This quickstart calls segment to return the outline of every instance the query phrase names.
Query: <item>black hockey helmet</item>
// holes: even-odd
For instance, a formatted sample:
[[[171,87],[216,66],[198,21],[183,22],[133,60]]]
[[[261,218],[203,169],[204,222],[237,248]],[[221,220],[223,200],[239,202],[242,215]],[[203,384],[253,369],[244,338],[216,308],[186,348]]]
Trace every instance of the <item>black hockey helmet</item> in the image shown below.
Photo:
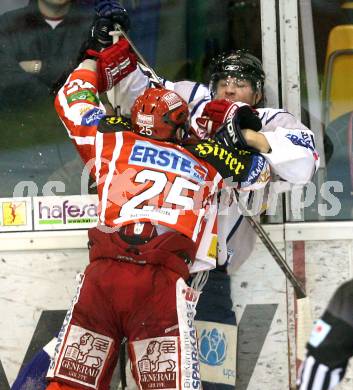
[[[254,91],[263,92],[263,87],[265,78],[265,74],[260,60],[246,50],[237,50],[229,53],[223,53],[212,60],[210,70],[211,70],[210,89],[211,93],[215,95],[218,81],[222,79],[226,79],[228,77],[234,77],[239,79],[248,80],[251,84]]]

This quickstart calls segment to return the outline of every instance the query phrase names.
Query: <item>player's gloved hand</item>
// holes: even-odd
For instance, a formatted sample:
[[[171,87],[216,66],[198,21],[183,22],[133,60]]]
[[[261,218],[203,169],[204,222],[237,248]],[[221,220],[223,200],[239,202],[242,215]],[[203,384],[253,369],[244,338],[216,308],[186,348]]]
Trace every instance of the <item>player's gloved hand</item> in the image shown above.
[[[216,99],[206,104],[201,117],[196,119],[196,121],[201,131],[202,132],[206,132],[208,136],[212,138],[216,131],[228,118],[232,118],[240,107],[244,105],[248,107],[256,114],[257,112],[249,106],[241,102],[233,102],[227,99]],[[253,130],[257,131],[261,129],[261,121],[257,117],[253,115],[249,115],[249,121],[248,126],[242,126],[242,128],[249,128]],[[253,118],[255,118],[255,122],[251,123]]]
[[[221,126],[216,132],[214,136],[215,139],[222,143],[224,143],[228,146],[234,148],[234,147],[238,148],[253,149],[248,144],[243,134],[242,129],[251,129],[255,131],[259,131],[261,129],[262,125],[261,121],[257,115],[251,107],[247,105],[242,106],[237,108],[233,116],[229,117]]]
[[[130,29],[130,19],[127,10],[121,6],[119,2],[115,0],[95,0],[95,11],[98,19],[101,18],[105,18],[110,19],[113,25],[117,24],[126,32]]]
[[[208,121],[207,126],[210,131],[209,133],[211,137],[220,126],[229,118],[233,116],[239,105],[227,99],[216,99],[206,104],[202,114],[202,117],[208,118],[209,122]]]
[[[105,92],[109,90],[121,80],[136,69],[137,65],[137,58],[126,39],[121,38],[121,39],[111,46],[99,52],[91,49],[87,49],[87,55],[97,59],[98,90],[99,93]]]
[[[109,32],[114,30],[114,25],[112,21],[108,18],[104,17],[95,18],[95,19],[91,27],[89,47],[97,51],[101,50],[108,47],[112,45],[113,41],[112,37]]]
[[[96,15],[90,30],[90,38],[88,44],[89,48],[99,51],[112,45],[113,39],[109,33],[121,27],[124,31],[128,31],[130,24],[130,20],[127,12],[116,0],[95,0],[95,7]]]

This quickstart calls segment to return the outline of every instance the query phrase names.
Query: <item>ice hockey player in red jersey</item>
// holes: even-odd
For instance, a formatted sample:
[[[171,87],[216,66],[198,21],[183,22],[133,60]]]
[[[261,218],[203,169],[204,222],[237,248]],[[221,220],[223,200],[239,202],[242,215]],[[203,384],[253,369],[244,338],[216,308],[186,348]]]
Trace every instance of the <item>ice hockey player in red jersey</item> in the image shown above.
[[[109,385],[118,357],[119,346],[123,338],[127,338],[133,376],[139,388],[201,389],[196,334],[193,321],[199,292],[185,284],[194,265],[204,260],[200,239],[205,236],[205,230],[212,228],[216,217],[215,196],[225,186],[243,187],[254,185],[260,178],[269,177],[268,163],[260,154],[238,148],[239,124],[236,117],[225,126],[222,133],[228,140],[228,146],[213,140],[190,140],[187,123],[189,114],[185,101],[174,91],[152,88],[146,90],[134,103],[131,113],[131,126],[124,118],[105,116],[105,109],[99,98],[98,88],[103,93],[100,68],[102,57],[97,60],[86,58],[70,76],[56,97],[56,109],[77,149],[97,183],[99,202],[99,225],[89,231],[90,262],[81,278],[76,295],[64,321],[48,374],[50,382],[47,389],[109,389]],[[248,106],[239,107],[239,112],[256,122],[259,118]]]

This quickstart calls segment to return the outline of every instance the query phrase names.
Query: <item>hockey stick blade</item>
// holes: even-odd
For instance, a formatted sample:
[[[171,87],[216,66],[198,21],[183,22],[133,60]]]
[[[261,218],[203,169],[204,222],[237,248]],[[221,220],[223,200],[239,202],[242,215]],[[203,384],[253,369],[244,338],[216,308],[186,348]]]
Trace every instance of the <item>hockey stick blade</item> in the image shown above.
[[[311,312],[311,305],[309,297],[304,297],[306,298],[297,299],[296,304],[297,302],[297,336],[296,345],[297,347],[296,356],[300,361],[304,360],[306,352],[306,344],[310,337],[312,329],[313,323]]]

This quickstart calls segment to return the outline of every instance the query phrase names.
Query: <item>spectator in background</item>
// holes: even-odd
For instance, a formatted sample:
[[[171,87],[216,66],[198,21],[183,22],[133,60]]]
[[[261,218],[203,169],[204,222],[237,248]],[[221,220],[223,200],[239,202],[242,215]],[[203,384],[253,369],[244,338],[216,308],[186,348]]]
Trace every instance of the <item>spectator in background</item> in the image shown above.
[[[62,127],[54,112],[50,95],[51,88],[65,69],[73,66],[76,61],[77,54],[82,42],[86,40],[93,15],[88,5],[80,6],[76,0],[30,0],[26,7],[7,12],[0,16],[0,67],[2,74],[0,85],[1,117],[6,126],[2,126],[1,132],[0,151],[3,157],[0,166],[0,197],[13,196],[14,189],[20,181],[29,180],[34,182],[37,189],[33,188],[31,194],[41,194],[48,180],[58,180],[65,183],[65,191],[61,185],[60,192],[67,193],[77,192],[80,188],[71,188],[70,176],[83,168],[80,163],[69,163],[77,157],[72,145],[64,139]]]
[[[80,44],[86,39],[88,28],[91,22],[91,13],[87,12],[87,8],[80,8],[74,0],[30,0],[26,7],[5,13],[0,18],[0,64],[3,76],[0,81],[0,93],[2,105],[12,109],[36,102],[48,97],[52,85],[59,77],[66,68],[75,62]]]

